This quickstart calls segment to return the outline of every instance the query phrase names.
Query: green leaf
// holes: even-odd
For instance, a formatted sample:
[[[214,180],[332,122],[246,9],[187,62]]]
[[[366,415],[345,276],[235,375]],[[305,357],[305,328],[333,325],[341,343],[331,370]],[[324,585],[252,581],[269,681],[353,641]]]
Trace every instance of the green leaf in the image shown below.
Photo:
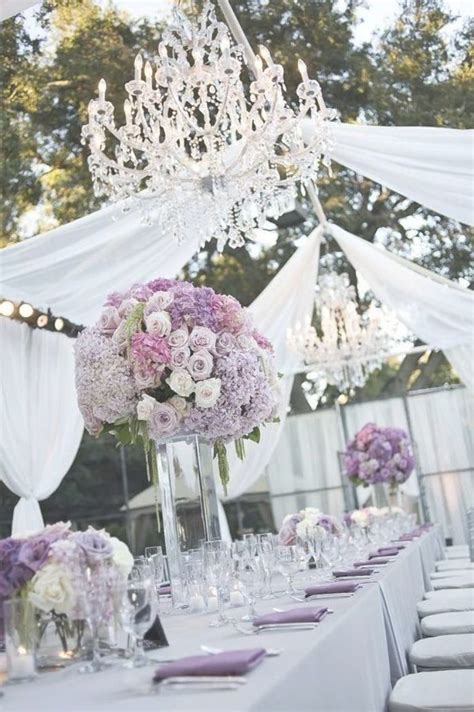
[[[246,438],[247,439],[256,443],[259,443],[261,439],[261,432],[259,427],[257,425],[252,432],[245,436]]]

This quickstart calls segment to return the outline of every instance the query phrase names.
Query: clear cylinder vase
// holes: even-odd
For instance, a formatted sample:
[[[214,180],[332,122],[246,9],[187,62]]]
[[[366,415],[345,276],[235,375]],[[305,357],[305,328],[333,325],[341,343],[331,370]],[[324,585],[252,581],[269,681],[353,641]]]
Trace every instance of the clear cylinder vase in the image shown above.
[[[188,605],[183,562],[180,552],[200,547],[202,540],[221,539],[217,496],[213,471],[212,445],[208,442],[195,434],[184,437],[177,437],[156,443],[158,467],[159,493],[173,604],[176,609]]]

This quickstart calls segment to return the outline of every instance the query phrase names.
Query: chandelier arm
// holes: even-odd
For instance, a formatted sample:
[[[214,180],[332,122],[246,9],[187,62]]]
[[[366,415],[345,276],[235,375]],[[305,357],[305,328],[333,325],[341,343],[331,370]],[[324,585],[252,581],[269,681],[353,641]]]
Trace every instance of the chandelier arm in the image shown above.
[[[228,0],[217,0],[219,6],[236,41],[242,45],[246,60],[255,77],[257,77],[256,60],[256,56]],[[306,183],[306,189],[308,193],[311,203],[320,223],[324,226],[328,222],[315,188],[313,181]],[[321,105],[326,108],[323,100]]]

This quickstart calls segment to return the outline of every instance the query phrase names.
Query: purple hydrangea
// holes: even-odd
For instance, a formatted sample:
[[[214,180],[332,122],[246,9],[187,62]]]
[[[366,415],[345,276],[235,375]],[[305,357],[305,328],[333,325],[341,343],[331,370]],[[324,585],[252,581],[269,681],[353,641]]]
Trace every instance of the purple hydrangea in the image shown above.
[[[402,429],[391,427],[379,427],[372,423],[368,423],[360,430],[349,444],[344,455],[345,474],[353,483],[366,485],[378,483],[387,483],[393,486],[406,481],[414,469],[415,463],[407,433]]]

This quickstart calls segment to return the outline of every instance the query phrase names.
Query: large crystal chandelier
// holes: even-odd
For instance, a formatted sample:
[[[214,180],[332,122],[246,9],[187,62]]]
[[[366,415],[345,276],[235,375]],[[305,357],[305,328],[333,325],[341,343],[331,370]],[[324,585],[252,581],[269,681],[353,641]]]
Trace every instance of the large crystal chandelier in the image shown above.
[[[408,346],[400,325],[390,313],[372,303],[364,313],[359,313],[354,286],[350,285],[348,275],[330,272],[320,277],[317,295],[315,301],[315,327],[311,323],[309,316],[303,325],[299,324],[288,331],[287,340],[289,348],[300,356],[303,363],[310,367],[309,382],[313,382],[314,386],[307,385],[304,389],[307,396],[321,397],[321,384],[336,386],[340,392],[345,393],[356,387],[362,387],[372,371],[380,367],[388,356],[399,352]]]
[[[291,106],[284,97],[284,67],[275,63],[267,49],[261,48],[254,65],[255,76],[246,89],[241,79],[243,65],[242,48],[234,43],[225,24],[217,21],[212,2],[205,2],[203,13],[196,20],[188,19],[178,8],[174,9],[173,21],[164,32],[153,64],[138,54],[135,60],[135,77],[124,85],[128,95],[123,107],[125,122],[121,127],[117,124],[112,103],[106,99],[106,81],[100,79],[97,98],[89,103],[89,123],[82,128],[83,141],[90,149],[89,166],[96,196],[107,196],[112,202],[124,200],[125,209],[138,206],[149,224],[158,223],[161,230],[172,234],[180,242],[192,236],[198,244],[215,237],[221,250],[227,241],[231,247],[239,247],[267,217],[276,217],[292,208],[298,182],[315,180],[321,159],[325,164],[330,145],[329,122],[336,112],[326,109],[318,83],[308,77],[305,64],[300,60],[298,65],[302,80],[297,89],[297,102]],[[303,118],[310,118],[315,132],[309,144],[305,144],[300,126]]]

